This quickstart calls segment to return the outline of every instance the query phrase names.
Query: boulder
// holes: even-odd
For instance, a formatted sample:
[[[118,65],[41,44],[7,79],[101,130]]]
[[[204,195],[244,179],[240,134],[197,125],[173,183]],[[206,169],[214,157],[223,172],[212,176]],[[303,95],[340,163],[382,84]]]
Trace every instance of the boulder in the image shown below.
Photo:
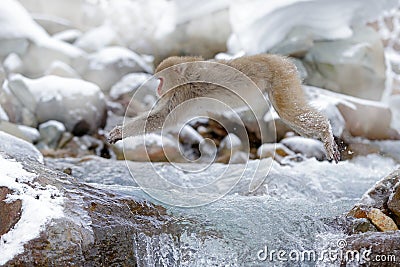
[[[42,143],[51,148],[56,148],[63,134],[66,130],[65,125],[60,122],[54,120],[50,120],[46,122],[39,125],[39,130],[41,141]]]
[[[119,44],[117,35],[113,28],[107,24],[102,25],[102,26],[91,29],[87,31],[78,38],[74,43],[74,45],[89,53],[96,52],[106,47],[115,45],[114,46]]]
[[[347,39],[332,41],[323,41],[315,42],[314,46],[309,49],[303,60],[304,64],[308,71],[308,76],[304,83],[315,86],[328,89],[340,93],[366,99],[379,101],[382,97],[385,89],[386,72],[384,49],[379,34],[369,27],[355,28],[353,36]]]
[[[0,138],[3,142],[0,142],[0,151],[6,151],[9,156],[20,159],[22,161],[34,161],[43,163],[43,157],[41,153],[30,143],[7,133],[0,131]]]
[[[294,136],[292,137],[285,138],[280,141],[280,142],[291,150],[296,153],[299,153],[304,156],[308,158],[310,158],[314,157],[318,160],[323,160],[326,158],[325,155],[325,150],[322,142],[318,140],[299,136]]]
[[[104,11],[101,6],[94,2],[90,2],[83,0],[71,0],[67,2],[60,0],[49,1],[43,0],[21,0],[22,5],[31,13],[38,14],[42,17],[49,18],[54,21],[62,21],[71,27],[73,27],[82,30],[86,30],[99,25],[104,19]],[[48,23],[47,25],[43,24],[50,33],[54,33],[54,31],[60,31],[64,28],[57,28],[53,25]],[[51,26],[51,28],[47,26]]]
[[[95,53],[90,54],[88,58],[89,62],[85,67],[76,66],[76,68],[83,78],[96,84],[105,92],[109,92],[112,86],[117,82],[125,75],[132,72],[144,72],[151,73],[153,70],[151,65],[142,57],[129,49],[121,47],[107,47]]]
[[[62,122],[65,126],[67,130],[72,132],[77,135],[97,132],[98,128],[104,127],[106,119],[106,105],[104,97],[98,86],[92,83],[76,79],[64,78],[56,76],[47,76],[37,79],[31,79],[18,75],[14,75],[3,87],[3,92],[5,96],[2,100],[2,105],[6,111],[11,121],[17,123],[35,127],[40,123],[50,120],[56,120]]]
[[[345,95],[332,92],[318,88],[307,86],[305,86],[304,89],[310,100],[311,105],[320,110],[327,116],[331,123],[334,135],[338,137],[342,136],[346,137],[346,133],[356,137],[363,137],[369,139],[392,139],[398,137],[398,133],[391,127],[392,123],[392,114],[390,108],[384,103],[375,101],[367,100]]]
[[[177,140],[168,137],[152,133],[145,136],[128,137],[118,142],[112,147],[117,156],[117,159],[123,160],[121,159],[136,161],[150,161],[154,162],[163,161],[175,161],[181,159],[181,156]]]
[[[15,146],[22,141],[10,136],[5,140],[11,145],[3,150],[3,142],[0,143],[0,167],[2,179],[0,179],[0,251],[0,265],[14,266],[23,265],[86,265],[136,265],[139,261],[143,264],[141,255],[145,255],[146,240],[142,237],[156,238],[152,244],[161,247],[166,238],[172,242],[179,234],[180,230],[176,231],[177,227],[169,228],[172,219],[167,215],[163,207],[151,204],[141,198],[124,196],[93,188],[79,182],[73,177],[64,173],[50,168],[30,158],[19,151],[19,155],[14,153]],[[8,152],[15,155],[11,157]]]
[[[0,131],[7,133],[22,139],[31,143],[34,143],[38,141],[40,137],[40,135],[39,131],[35,128],[23,125],[19,125],[6,121],[4,121],[0,120]]]

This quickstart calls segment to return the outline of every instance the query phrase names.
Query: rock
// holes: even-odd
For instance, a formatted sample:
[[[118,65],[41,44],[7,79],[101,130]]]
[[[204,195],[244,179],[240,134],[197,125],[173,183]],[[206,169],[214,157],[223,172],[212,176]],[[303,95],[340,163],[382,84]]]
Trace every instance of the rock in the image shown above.
[[[1,121],[0,119],[0,131],[2,131],[22,139],[31,143],[34,143],[38,141],[40,137],[40,135],[37,129],[35,128],[30,127],[22,125],[17,125],[13,123],[11,123],[7,121]]]
[[[41,18],[46,18],[48,22],[53,22],[52,24],[48,23],[47,30],[52,33],[66,29],[57,26],[56,24],[62,24],[82,30],[86,30],[99,25],[104,19],[104,11],[100,6],[93,2],[88,2],[84,0],[72,0],[67,3],[62,0],[56,0],[49,2],[45,0],[22,0],[20,1],[30,13],[39,14]],[[63,21],[62,23],[58,21]]]
[[[394,213],[397,217],[397,221],[400,222],[400,182],[394,186],[392,194],[389,197],[387,204],[390,211]]]
[[[249,2],[241,1],[233,2],[230,6],[230,18],[233,34],[238,43],[236,51],[228,51],[235,54],[238,50],[243,50],[248,54],[253,54],[264,53],[273,49],[277,52],[280,44],[283,44],[283,52],[295,53],[302,52],[309,47],[309,39],[316,40],[336,40],[350,37],[355,26],[362,25],[366,22],[378,17],[379,13],[385,10],[389,10],[397,6],[396,1],[387,1],[384,3],[378,3],[372,0],[360,2],[359,0],[321,1],[293,1],[269,3],[267,7],[262,0]],[[303,14],[308,14],[311,16],[300,16],[298,10],[302,10]],[[341,12],[346,9],[345,13]]]
[[[80,75],[71,67],[67,64],[61,61],[55,61],[50,65],[49,69],[46,70],[44,74],[47,76],[53,75],[56,76],[67,78],[74,78],[79,79],[80,77]]]
[[[109,24],[105,24],[99,27],[90,29],[82,35],[75,41],[74,45],[84,50],[89,53],[96,52],[106,47],[115,45],[119,44],[117,35],[113,28]]]
[[[231,164],[242,164],[247,162],[248,160],[249,162],[249,156],[246,152],[242,151],[234,151],[231,156],[228,163]]]
[[[14,227],[16,223],[20,220],[21,216],[21,212],[22,204],[20,199],[18,199],[10,203],[6,202],[7,195],[14,193],[8,188],[6,187],[0,187],[0,209],[1,213],[0,220],[0,237]]]
[[[377,101],[381,99],[385,88],[385,73],[386,69],[383,46],[379,35],[373,29],[366,27],[354,29],[354,35],[348,39],[335,41],[326,41],[316,42],[306,55],[303,61],[308,71],[308,76],[305,82],[311,85],[328,89],[337,92],[361,98]]]
[[[294,137],[285,138],[280,141],[280,142],[292,151],[296,153],[299,153],[308,158],[310,158],[314,157],[318,160],[324,160],[325,158],[325,150],[322,142],[318,140],[299,136],[292,136]]]
[[[398,245],[400,241],[400,231],[390,231],[388,232],[370,232],[357,235],[352,235],[346,238],[346,242],[347,246],[342,250],[343,254],[349,251],[358,251],[360,255],[367,255],[368,264],[364,264],[372,267],[389,266],[395,266],[400,264],[400,253],[398,249]],[[348,259],[344,259],[342,264],[346,265],[354,263],[354,260]],[[383,259],[378,261],[374,259]]]
[[[73,26],[71,22],[69,20],[50,14],[45,14],[33,13],[35,14],[31,14],[34,21],[38,24],[44,29],[45,29],[47,33],[51,35],[55,35],[62,32],[72,30]]]
[[[387,176],[382,179],[372,188],[364,194],[360,200],[352,209],[347,215],[357,218],[368,218],[369,212],[373,209],[378,209],[382,211],[386,214],[390,214],[392,213],[388,208],[388,202],[395,189],[395,186],[399,183],[400,179],[400,170],[396,170]]]
[[[9,119],[7,114],[1,106],[0,104],[0,121],[9,121]]]
[[[84,79],[96,83],[105,92],[109,92],[112,86],[125,75],[132,72],[145,72],[152,73],[152,68],[141,56],[130,50],[122,47],[107,47],[95,53],[90,54],[88,58],[89,62],[86,68],[78,70]]]
[[[4,59],[3,64],[4,69],[8,76],[9,75],[13,73],[18,73],[22,71],[23,71],[23,63],[21,59],[17,54],[13,53],[11,53]]]
[[[69,29],[59,32],[58,32],[52,36],[55,39],[68,43],[72,44],[73,43],[79,38],[82,36],[82,32],[76,29]]]
[[[229,133],[221,142],[219,148],[222,153],[228,152],[229,153],[243,149],[243,147],[242,142],[238,136],[232,133]]]
[[[51,66],[55,61],[60,61],[71,66],[75,69],[87,64],[87,56],[85,52],[78,48],[68,43],[52,38],[47,37],[36,42],[31,43],[28,48],[25,54],[21,56],[23,64],[23,72],[26,76],[34,78],[43,76],[43,75]]]
[[[12,158],[8,154],[8,147],[0,156],[0,163],[2,175],[0,182],[1,200],[5,191],[9,200],[17,200],[4,205],[4,201],[0,202],[0,212],[1,230],[6,229],[6,233],[0,232],[1,236],[0,248],[2,252],[0,256],[0,265],[44,265],[48,264],[75,265],[81,265],[85,264],[96,265],[107,264],[136,265],[141,258],[138,253],[145,255],[145,240],[140,239],[143,235],[151,237],[161,236],[153,245],[161,246],[166,239],[173,241],[181,231],[174,227],[171,232],[164,230],[171,226],[172,219],[167,215],[164,208],[151,204],[144,200],[136,197],[126,197],[96,189],[80,183],[73,177],[45,166],[33,160],[29,160],[27,156]],[[17,139],[11,136],[10,143]],[[7,226],[14,224],[13,229]],[[24,209],[20,209],[19,201]],[[15,189],[18,193],[14,192],[8,192]]]
[[[392,116],[391,127],[395,129],[400,133],[400,94],[396,94],[398,95],[394,95],[390,96],[389,101],[388,99],[388,104],[392,113]]]
[[[178,142],[175,140],[165,136],[162,136],[152,133],[145,136],[130,137],[126,138],[121,141],[117,142],[112,148],[116,154],[118,159],[122,160],[123,159],[135,161],[144,161],[142,162],[150,161],[154,162],[161,161],[172,161],[180,160],[181,158]]]
[[[374,225],[381,231],[385,232],[386,231],[394,231],[398,230],[398,228],[394,221],[380,210],[375,208],[372,208],[367,214],[367,218],[371,220]]]
[[[295,156],[295,153],[288,148],[284,145],[280,143],[265,143],[259,147],[257,151],[257,155],[260,159],[265,158],[271,157],[275,159],[276,161],[281,162],[286,157],[290,157]]]
[[[152,75],[145,73],[131,73],[122,77],[117,83],[112,86],[109,94],[112,99],[122,104],[127,115],[131,117],[137,116],[139,114],[150,109],[154,104],[158,98],[156,91],[158,85],[158,81],[151,79]]]
[[[14,75],[3,88],[6,98],[2,99],[6,104],[2,104],[10,118],[10,121],[36,127],[38,123],[45,122],[49,120],[56,120],[62,122],[65,126],[67,130],[72,132],[76,135],[80,135],[97,132],[98,128],[104,127],[106,119],[106,105],[104,95],[96,85],[88,82],[76,79],[64,78],[56,76],[47,76],[37,79],[29,79],[20,75]]]
[[[0,58],[1,60],[8,55],[13,52],[19,55],[24,54],[27,50],[31,40],[40,40],[48,37],[47,33],[37,24],[32,19],[29,14],[19,2],[15,0],[3,0],[0,12]]]
[[[0,39],[0,60],[12,53],[14,53],[21,58],[22,66],[22,73],[31,77],[37,77],[42,75],[49,67],[53,61],[59,60],[71,65],[73,64],[82,65],[85,59],[86,54],[80,49],[69,44],[50,37],[43,28],[33,21],[31,17],[25,9],[16,0],[5,0],[4,4],[0,10]]]
[[[60,122],[53,120],[51,120],[46,122],[39,125],[39,130],[41,138],[41,142],[42,142],[46,145],[51,148],[56,148],[62,136],[62,135],[66,130],[65,125]]]
[[[323,112],[331,122],[334,135],[339,137],[348,134],[355,136],[363,137],[369,139],[393,139],[399,134],[391,128],[392,115],[388,106],[381,102],[372,101],[344,95],[313,87],[305,86],[304,89],[310,100],[311,104]]]
[[[7,154],[15,158],[19,158],[22,161],[27,161],[27,160],[40,162],[43,163],[43,157],[41,153],[30,143],[21,139],[4,132],[0,130],[0,138],[3,142],[0,142],[0,151],[7,151]]]

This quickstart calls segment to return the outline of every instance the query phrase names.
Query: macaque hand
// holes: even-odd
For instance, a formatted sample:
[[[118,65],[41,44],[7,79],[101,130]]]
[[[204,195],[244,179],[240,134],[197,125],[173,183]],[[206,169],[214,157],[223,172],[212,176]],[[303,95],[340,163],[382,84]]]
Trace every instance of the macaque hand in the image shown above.
[[[329,138],[328,140],[324,140],[324,145],[327,155],[327,159],[331,161],[332,160],[334,160],[336,164],[337,163],[340,161],[340,153],[337,145],[333,138]]]
[[[109,132],[107,139],[108,143],[113,144],[120,140],[122,140],[122,126],[115,126],[114,129]]]

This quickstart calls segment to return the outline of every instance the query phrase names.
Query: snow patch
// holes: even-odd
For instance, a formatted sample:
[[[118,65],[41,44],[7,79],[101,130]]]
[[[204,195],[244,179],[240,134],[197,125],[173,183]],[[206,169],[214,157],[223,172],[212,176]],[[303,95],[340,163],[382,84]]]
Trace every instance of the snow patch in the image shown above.
[[[40,232],[44,230],[44,225],[54,219],[63,217],[63,197],[56,187],[49,185],[45,187],[33,182],[37,175],[24,170],[21,164],[12,159],[5,159],[0,154],[0,185],[10,189],[14,192],[6,197],[6,202],[11,202],[17,200],[22,200],[22,210],[21,217],[17,224],[7,233],[1,236],[0,241],[0,265],[5,264],[14,257],[24,251],[24,244],[35,238],[39,237]]]

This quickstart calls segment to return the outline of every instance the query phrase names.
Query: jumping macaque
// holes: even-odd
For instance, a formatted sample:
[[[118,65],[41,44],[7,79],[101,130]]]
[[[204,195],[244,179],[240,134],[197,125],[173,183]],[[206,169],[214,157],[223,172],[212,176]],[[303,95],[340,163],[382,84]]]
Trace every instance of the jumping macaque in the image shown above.
[[[160,131],[166,118],[171,111],[183,102],[201,97],[207,97],[220,99],[232,105],[240,106],[245,103],[229,96],[238,92],[239,97],[244,96],[244,101],[254,107],[263,103],[257,96],[256,91],[267,93],[269,99],[277,113],[285,123],[302,136],[320,139],[323,143],[326,151],[326,155],[329,160],[333,160],[337,163],[340,159],[340,154],[334,140],[330,124],[327,118],[314,108],[308,105],[296,67],[291,61],[282,56],[265,54],[250,56],[246,56],[230,60],[205,61],[200,57],[170,57],[161,62],[155,71],[155,76],[160,81],[157,91],[160,97],[155,107],[147,114],[140,115],[127,122],[124,127],[116,126],[109,134],[108,142],[113,143],[126,137],[144,134],[143,128],[148,132]],[[197,81],[211,80],[216,82],[208,83],[202,83]],[[245,76],[255,85],[253,86],[241,76]],[[214,112],[216,107],[209,107],[210,111]],[[221,71],[221,66],[227,68]],[[223,85],[217,83],[221,80]],[[196,104],[190,109],[195,109]],[[226,90],[227,86],[231,90]]]

